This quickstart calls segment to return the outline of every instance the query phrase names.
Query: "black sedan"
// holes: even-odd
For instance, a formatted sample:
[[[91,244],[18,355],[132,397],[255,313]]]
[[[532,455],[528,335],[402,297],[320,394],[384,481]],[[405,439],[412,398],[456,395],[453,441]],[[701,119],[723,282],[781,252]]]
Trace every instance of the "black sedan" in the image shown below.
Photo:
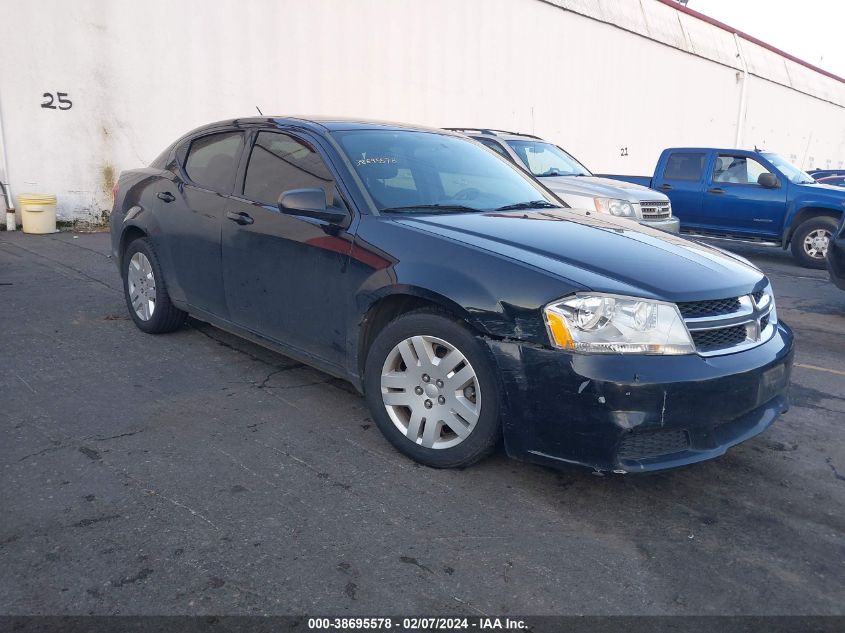
[[[159,334],[177,329],[189,314],[347,380],[364,393],[374,421],[397,450],[436,468],[467,466],[491,451],[501,436],[510,456],[554,465],[581,464],[600,471],[630,472],[662,469],[712,458],[767,428],[785,408],[793,350],[792,331],[778,320],[772,286],[759,270],[739,256],[621,219],[570,209],[534,179],[479,143],[447,131],[359,121],[258,118],[226,121],[196,129],[175,142],[148,167],[120,174],[111,221],[112,249],[123,278],[129,314],[142,331]]]

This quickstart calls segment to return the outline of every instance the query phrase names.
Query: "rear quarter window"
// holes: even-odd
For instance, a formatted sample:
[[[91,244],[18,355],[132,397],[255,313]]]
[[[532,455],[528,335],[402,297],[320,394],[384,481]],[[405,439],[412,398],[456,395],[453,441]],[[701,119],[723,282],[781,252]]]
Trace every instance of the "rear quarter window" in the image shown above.
[[[168,164],[169,163],[174,150],[179,141],[176,141],[172,143],[151,162],[149,166],[158,169],[165,169]]]

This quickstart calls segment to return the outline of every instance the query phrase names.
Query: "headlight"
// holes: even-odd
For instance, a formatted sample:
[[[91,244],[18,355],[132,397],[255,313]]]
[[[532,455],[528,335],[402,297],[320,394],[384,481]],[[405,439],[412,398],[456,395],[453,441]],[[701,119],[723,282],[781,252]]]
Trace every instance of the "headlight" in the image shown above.
[[[605,198],[597,198],[594,198],[594,204],[597,211],[601,213],[609,213],[615,216],[635,218],[636,214],[635,210],[632,204],[624,200]]]
[[[587,353],[625,353],[672,355],[695,353],[694,347],[688,331],[675,304],[637,298],[597,294],[580,293],[572,297],[550,304],[543,309],[552,344],[558,348]]]

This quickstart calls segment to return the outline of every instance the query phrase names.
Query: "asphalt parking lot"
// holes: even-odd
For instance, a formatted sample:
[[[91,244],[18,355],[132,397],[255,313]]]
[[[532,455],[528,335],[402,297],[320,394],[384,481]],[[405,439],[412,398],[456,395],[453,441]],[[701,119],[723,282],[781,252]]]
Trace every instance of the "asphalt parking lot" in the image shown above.
[[[370,421],[363,399],[344,383],[196,321],[169,336],[145,336],[128,319],[117,272],[108,255],[108,234],[61,234],[47,236],[0,233],[0,568],[0,614],[399,614],[844,614],[845,605],[845,294],[828,282],[826,272],[799,268],[781,250],[730,245],[771,275],[781,318],[795,328],[797,348],[792,388],[793,407],[769,431],[711,462],[657,475],[597,477],[583,470],[557,471],[509,460],[500,453],[465,471],[440,471],[418,466],[394,451]]]

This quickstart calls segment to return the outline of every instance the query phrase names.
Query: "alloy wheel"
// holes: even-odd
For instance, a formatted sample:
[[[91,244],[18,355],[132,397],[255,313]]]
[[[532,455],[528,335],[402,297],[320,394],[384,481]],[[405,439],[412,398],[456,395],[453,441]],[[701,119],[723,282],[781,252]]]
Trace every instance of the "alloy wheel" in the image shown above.
[[[129,261],[127,278],[130,300],[136,315],[143,321],[148,321],[154,313],[156,304],[156,283],[151,264],[147,256],[141,252],[135,252]]]
[[[458,445],[471,434],[479,418],[481,407],[481,392],[476,372],[464,354],[445,340],[432,336],[422,335],[408,338],[398,343],[387,356],[381,372],[381,393],[385,408],[394,425],[407,439],[426,448],[445,449]]]
[[[815,259],[824,259],[827,252],[829,241],[832,235],[831,232],[825,229],[815,229],[807,234],[803,243],[804,250],[807,255]]]

